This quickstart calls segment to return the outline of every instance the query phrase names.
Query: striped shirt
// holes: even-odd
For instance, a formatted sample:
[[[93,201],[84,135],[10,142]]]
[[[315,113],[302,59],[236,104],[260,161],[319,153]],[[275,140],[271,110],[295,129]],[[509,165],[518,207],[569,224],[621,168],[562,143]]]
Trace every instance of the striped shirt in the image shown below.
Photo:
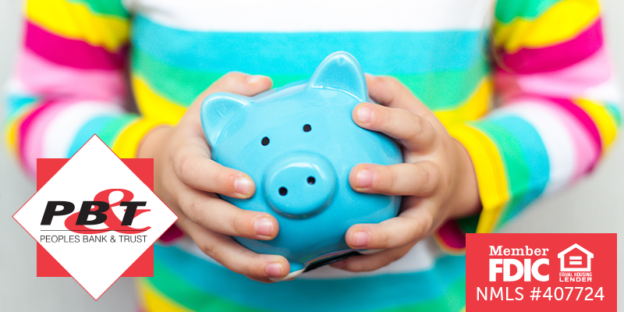
[[[475,166],[483,208],[479,216],[446,222],[434,236],[418,243],[405,257],[378,271],[357,274],[326,267],[304,274],[292,282],[261,284],[229,271],[203,254],[194,243],[184,238],[171,245],[155,245],[155,277],[139,279],[142,311],[405,311],[461,311],[465,303],[465,232],[493,232],[543,194],[559,190],[592,170],[615,138],[622,117],[612,69],[604,41],[598,0],[435,0],[317,0],[311,2],[278,0],[259,1],[247,0],[210,1],[176,0],[28,0],[25,9],[25,37],[7,99],[6,141],[27,172],[33,175],[37,158],[69,158],[95,133],[121,157],[134,157],[140,140],[154,126],[176,123],[193,100],[216,79],[230,71],[269,75],[277,87],[309,77],[324,57],[337,50],[353,53],[367,73],[395,76],[438,116],[450,133],[466,147]]]

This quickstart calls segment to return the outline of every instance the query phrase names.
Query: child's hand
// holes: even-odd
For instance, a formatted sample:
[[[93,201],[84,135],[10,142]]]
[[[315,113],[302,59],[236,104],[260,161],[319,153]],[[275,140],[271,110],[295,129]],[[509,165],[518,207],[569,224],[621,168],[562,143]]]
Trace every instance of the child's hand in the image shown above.
[[[216,193],[237,198],[249,198],[255,193],[255,185],[251,178],[244,173],[223,166],[211,160],[210,149],[205,139],[200,120],[200,106],[207,95],[217,92],[228,92],[251,96],[271,88],[272,82],[268,77],[247,75],[239,73],[230,73],[221,78],[196,99],[175,127],[162,127],[152,130],[143,140],[136,157],[154,158],[155,168],[155,192],[176,214],[179,218],[177,225],[192,238],[202,251],[231,270],[260,281],[269,282],[269,277],[285,277],[290,270],[288,261],[283,257],[275,255],[265,255],[254,253],[233,240],[232,236],[236,236],[264,240],[274,239],[278,232],[278,223],[274,217],[266,213],[242,210],[218,198]]]
[[[471,159],[462,145],[450,136],[435,115],[413,96],[409,90],[394,78],[366,76],[370,96],[381,105],[362,103],[354,109],[352,116],[355,123],[363,128],[381,132],[400,141],[403,148],[404,163],[390,166],[362,164],[353,167],[349,177],[352,188],[359,192],[404,196],[400,215],[379,224],[360,224],[352,226],[347,232],[345,238],[348,245],[356,249],[386,249],[373,254],[357,256],[332,264],[332,266],[350,271],[372,271],[387,265],[405,255],[415,243],[431,234],[448,218],[455,218],[469,215],[477,212],[480,206],[477,182]]]

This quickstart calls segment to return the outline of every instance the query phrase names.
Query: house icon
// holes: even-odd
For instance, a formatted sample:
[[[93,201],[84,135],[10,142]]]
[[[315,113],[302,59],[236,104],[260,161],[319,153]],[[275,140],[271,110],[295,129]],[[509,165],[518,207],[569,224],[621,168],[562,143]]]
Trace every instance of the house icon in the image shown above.
[[[560,261],[561,271],[572,272],[591,272],[591,260],[595,255],[584,248],[577,244],[576,243],[558,254]]]

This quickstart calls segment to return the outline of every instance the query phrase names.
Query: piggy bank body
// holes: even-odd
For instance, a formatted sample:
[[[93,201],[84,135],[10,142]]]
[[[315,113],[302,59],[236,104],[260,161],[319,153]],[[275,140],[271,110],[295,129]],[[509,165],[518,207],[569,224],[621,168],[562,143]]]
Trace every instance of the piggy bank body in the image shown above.
[[[353,252],[346,244],[344,236],[349,227],[358,223],[377,223],[396,216],[401,197],[358,193],[351,188],[348,178],[351,169],[358,163],[389,165],[402,162],[401,151],[395,141],[382,134],[360,128],[352,121],[352,111],[357,104],[368,100],[365,77],[358,63],[350,54],[339,52],[327,57],[309,80],[295,83],[251,97],[220,93],[207,97],[202,106],[202,124],[215,161],[223,165],[247,173],[256,183],[256,193],[250,199],[221,198],[242,209],[266,212],[274,215],[279,223],[279,233],[275,239],[267,241],[236,238],[239,243],[258,253],[283,255],[290,261],[290,278],[306,270]]]

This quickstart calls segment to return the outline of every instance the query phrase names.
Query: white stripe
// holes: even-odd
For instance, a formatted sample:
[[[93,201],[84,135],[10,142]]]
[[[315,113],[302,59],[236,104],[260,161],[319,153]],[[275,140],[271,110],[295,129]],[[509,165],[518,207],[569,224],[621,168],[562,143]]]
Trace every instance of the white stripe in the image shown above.
[[[118,114],[123,112],[121,107],[109,103],[89,102],[78,102],[68,107],[58,114],[53,121],[50,122],[44,134],[43,143],[43,149],[42,153],[44,158],[65,158],[78,131],[89,121],[94,118],[102,116]]]
[[[621,91],[620,91],[618,79],[613,75],[609,80],[601,84],[592,87],[585,90],[581,95],[581,97],[603,102],[608,102],[620,105],[622,101]]]
[[[549,193],[560,189],[574,178],[576,160],[574,143],[567,131],[567,127],[560,121],[558,115],[547,107],[551,104],[541,104],[536,100],[534,101],[522,100],[496,110],[493,114],[508,114],[517,116],[523,119],[529,123],[536,129],[544,144],[548,154],[550,171],[549,176],[549,180],[544,193]]]
[[[572,265],[582,265],[582,261],[569,261],[569,264]]]
[[[403,257],[387,266],[371,272],[367,272],[355,273],[337,269],[327,266],[322,267],[298,276],[297,279],[325,279],[351,277],[357,277],[372,276],[386,274],[395,274],[419,272],[429,270],[434,266],[436,259],[440,257],[443,253],[433,238],[434,237],[430,237],[418,243]],[[175,244],[186,252],[217,265],[222,265],[203,253],[195,243],[188,238],[182,238]]]
[[[147,16],[151,20],[172,27],[190,30],[205,31],[293,32],[304,31],[415,31],[456,30],[475,30],[487,28],[491,16],[492,0],[388,0],[384,1],[370,0],[323,0],[307,1],[275,0],[267,1],[245,0],[212,1],[198,0],[124,0],[124,4],[131,12]]]
[[[570,256],[570,258],[569,256],[570,260],[582,260],[582,256]]]

